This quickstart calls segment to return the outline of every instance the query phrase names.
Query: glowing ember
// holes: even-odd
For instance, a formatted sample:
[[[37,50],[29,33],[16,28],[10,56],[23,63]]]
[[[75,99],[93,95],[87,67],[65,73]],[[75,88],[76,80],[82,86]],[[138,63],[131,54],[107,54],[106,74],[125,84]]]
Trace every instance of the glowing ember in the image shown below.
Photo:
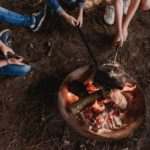
[[[89,93],[92,93],[100,89],[98,88],[96,88],[93,83],[92,80],[88,80],[86,84],[86,88]]]
[[[68,92],[67,95],[68,97],[72,97],[73,94],[70,92]]]
[[[98,129],[103,129],[114,130],[122,128],[124,126],[124,122],[125,116],[129,103],[129,101],[131,102],[133,98],[133,96],[128,96],[130,95],[128,94],[133,95],[132,94],[136,88],[136,86],[130,83],[126,83],[123,89],[124,90],[111,90],[106,97],[106,99],[95,99],[95,100],[94,104],[89,105],[91,106],[86,107],[77,114],[77,119],[81,121],[83,124],[84,125],[88,126],[91,131],[97,132],[100,130]],[[89,94],[90,93],[95,93],[93,92],[100,90],[94,86],[92,81],[90,80],[89,80],[85,82],[86,88]],[[79,100],[79,97],[75,95],[68,91],[67,96],[71,101],[70,102],[72,103]]]
[[[66,99],[65,97],[67,105],[71,104],[79,100],[79,97],[74,94],[70,92],[66,91],[65,94],[66,92]]]
[[[102,102],[98,103],[97,99],[96,101],[92,106],[93,110],[97,112],[103,112],[105,109],[105,104],[103,102],[101,103]]]

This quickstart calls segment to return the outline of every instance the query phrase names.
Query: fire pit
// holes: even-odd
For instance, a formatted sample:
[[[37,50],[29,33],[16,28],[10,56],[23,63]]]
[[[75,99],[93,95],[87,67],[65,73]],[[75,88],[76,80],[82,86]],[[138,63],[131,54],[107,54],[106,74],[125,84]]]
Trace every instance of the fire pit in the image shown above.
[[[60,112],[67,123],[81,135],[91,139],[102,140],[116,140],[128,137],[130,135],[140,126],[144,119],[145,113],[145,101],[144,96],[139,86],[128,74],[124,73],[119,74],[117,78],[123,78],[125,85],[122,90],[116,90],[110,91],[107,97],[103,98],[102,95],[100,98],[94,97],[98,93],[99,89],[96,89],[92,83],[92,77],[93,71],[91,71],[91,66],[86,66],[78,69],[69,74],[63,82],[60,88],[58,96],[58,104]],[[68,89],[68,85],[74,81],[81,83],[85,86],[88,92],[90,98],[95,98],[94,102],[84,108],[76,107],[78,102],[87,99],[85,95],[80,101],[80,96],[70,92]],[[108,63],[103,66],[107,69],[112,66]],[[119,68],[114,65],[113,71],[115,70],[114,68]]]

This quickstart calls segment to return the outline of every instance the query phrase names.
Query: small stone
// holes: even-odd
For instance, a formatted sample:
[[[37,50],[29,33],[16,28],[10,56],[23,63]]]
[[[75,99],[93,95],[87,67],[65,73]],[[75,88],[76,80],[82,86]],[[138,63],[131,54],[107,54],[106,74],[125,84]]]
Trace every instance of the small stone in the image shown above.
[[[44,120],[46,120],[44,115],[42,115],[41,121],[44,122],[46,121]]]
[[[51,42],[49,40],[48,42],[48,47],[52,46],[51,45]]]
[[[81,143],[80,148],[83,148],[84,146],[84,144],[82,144]]]
[[[32,43],[30,43],[30,48],[32,48],[33,50],[34,47]]]
[[[95,140],[93,141],[91,141],[91,145],[94,146],[95,146],[96,142]]]
[[[66,140],[64,140],[64,144],[67,145],[71,144],[70,143],[70,141]]]
[[[87,145],[89,142],[89,140],[87,140],[86,143]]]
[[[120,149],[123,150],[129,150],[129,148],[123,148],[125,149]]]

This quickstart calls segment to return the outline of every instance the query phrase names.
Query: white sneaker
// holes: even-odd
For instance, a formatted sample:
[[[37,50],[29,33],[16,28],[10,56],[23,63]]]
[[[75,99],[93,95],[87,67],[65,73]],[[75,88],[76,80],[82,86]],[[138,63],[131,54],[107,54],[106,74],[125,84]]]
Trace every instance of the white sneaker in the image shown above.
[[[115,20],[115,10],[114,6],[106,6],[105,14],[104,15],[104,19],[105,23],[107,23],[109,25],[113,25]]]
[[[123,0],[123,14],[126,15],[128,11],[128,10],[131,0]]]

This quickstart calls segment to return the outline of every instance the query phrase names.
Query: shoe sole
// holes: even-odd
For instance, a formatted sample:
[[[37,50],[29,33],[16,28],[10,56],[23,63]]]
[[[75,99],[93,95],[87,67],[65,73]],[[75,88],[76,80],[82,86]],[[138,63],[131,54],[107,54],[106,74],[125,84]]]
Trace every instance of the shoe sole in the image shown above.
[[[46,9],[48,8],[44,8],[44,15],[40,22],[39,23],[39,24],[36,29],[32,30],[34,32],[38,31],[40,28],[46,16]]]
[[[8,32],[7,31],[11,33],[12,32],[8,29],[6,29],[0,32],[0,38],[1,36],[4,32]]]

